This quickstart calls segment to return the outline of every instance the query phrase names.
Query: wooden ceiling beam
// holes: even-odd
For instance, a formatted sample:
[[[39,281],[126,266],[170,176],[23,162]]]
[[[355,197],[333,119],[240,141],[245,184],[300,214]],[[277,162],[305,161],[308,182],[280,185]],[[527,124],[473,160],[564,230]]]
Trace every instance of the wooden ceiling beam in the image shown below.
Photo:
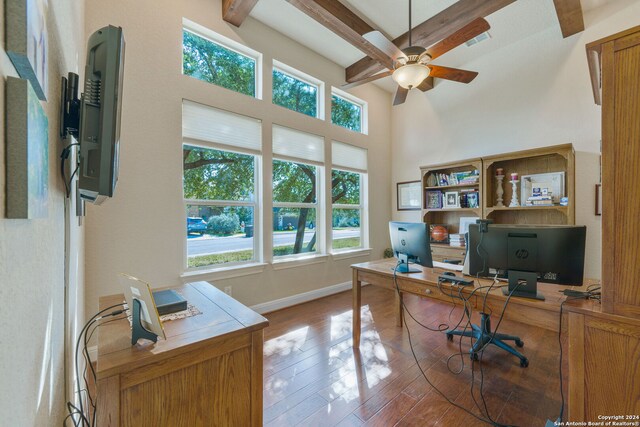
[[[516,0],[459,0],[453,5],[413,28],[412,36],[414,45],[428,47],[468,25],[476,19],[485,17],[513,3]],[[376,61],[369,57],[365,57],[346,68],[346,82],[352,82],[368,76],[383,69]],[[408,47],[408,32],[392,40],[395,45],[402,49]]]
[[[385,53],[377,48],[362,37],[365,34],[375,30],[361,18],[338,0],[286,0],[291,4],[333,32],[370,57],[374,63],[379,64],[379,70],[393,67],[393,60]]]
[[[563,38],[566,38],[585,30],[584,24],[583,13],[580,0],[554,0],[554,4],[559,22]]]
[[[222,12],[223,20],[238,27],[242,24],[253,8],[256,4],[258,0],[222,0]]]

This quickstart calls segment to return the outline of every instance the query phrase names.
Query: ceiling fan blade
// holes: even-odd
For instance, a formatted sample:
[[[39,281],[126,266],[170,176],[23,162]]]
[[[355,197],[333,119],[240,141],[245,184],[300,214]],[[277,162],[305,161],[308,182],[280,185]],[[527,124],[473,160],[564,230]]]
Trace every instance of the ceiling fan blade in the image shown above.
[[[375,30],[362,35],[362,37],[374,46],[386,54],[390,57],[395,61],[399,58],[406,58],[406,56],[401,50],[379,31]]]
[[[393,104],[395,106],[404,103],[407,97],[409,90],[402,87],[398,86],[394,99]]]
[[[371,82],[391,75],[394,73],[390,70],[386,70],[379,73],[353,82],[347,83],[341,86],[342,89],[348,89],[359,86],[363,84]]]
[[[417,86],[417,90],[418,89],[422,91],[425,92],[433,88],[434,86],[434,81],[433,77],[429,76],[423,80],[421,84]]]
[[[478,73],[478,72],[469,71],[453,68],[434,65],[429,64],[429,68],[431,69],[430,76],[432,77],[444,79],[458,82],[463,83],[469,83],[474,80]]]
[[[475,37],[489,30],[491,25],[483,18],[478,18],[457,31],[453,33],[427,49],[427,53],[434,59]]]

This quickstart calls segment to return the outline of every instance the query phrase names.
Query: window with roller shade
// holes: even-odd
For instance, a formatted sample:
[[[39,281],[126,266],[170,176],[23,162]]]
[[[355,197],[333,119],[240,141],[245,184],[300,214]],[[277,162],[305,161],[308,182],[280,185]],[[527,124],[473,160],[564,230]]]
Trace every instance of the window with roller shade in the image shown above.
[[[261,153],[261,121],[256,119],[188,101],[183,101],[183,190],[186,215],[186,267],[191,269],[206,267],[247,263],[259,260],[259,250],[257,243],[259,210],[258,199]]]
[[[332,193],[332,225],[332,252],[348,251],[363,248],[368,244],[366,231],[367,215],[366,207],[367,163],[367,150],[362,148],[340,142],[332,141],[332,175],[331,179]]]
[[[273,172],[272,176],[273,194],[273,257],[292,257],[322,253],[323,249],[321,240],[322,222],[318,220],[323,217],[321,198],[321,187],[324,159],[324,138],[282,126],[273,125]]]

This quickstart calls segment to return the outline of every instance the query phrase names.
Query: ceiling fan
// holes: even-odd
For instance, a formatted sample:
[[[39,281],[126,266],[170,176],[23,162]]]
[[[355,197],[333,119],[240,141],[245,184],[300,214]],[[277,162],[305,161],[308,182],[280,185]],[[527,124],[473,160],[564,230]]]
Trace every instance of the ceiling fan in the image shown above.
[[[490,26],[487,21],[482,18],[477,19],[428,48],[412,45],[411,0],[409,0],[409,46],[401,50],[379,31],[372,31],[361,36],[367,41],[393,59],[393,70],[386,70],[353,82],[348,83],[345,87],[351,87],[376,80],[391,75],[398,85],[393,104],[398,105],[404,103],[410,89],[415,88],[426,91],[432,88],[431,82],[427,78],[434,77],[464,83],[470,83],[479,73],[453,68],[440,66],[431,64],[431,61],[467,41],[489,30]]]

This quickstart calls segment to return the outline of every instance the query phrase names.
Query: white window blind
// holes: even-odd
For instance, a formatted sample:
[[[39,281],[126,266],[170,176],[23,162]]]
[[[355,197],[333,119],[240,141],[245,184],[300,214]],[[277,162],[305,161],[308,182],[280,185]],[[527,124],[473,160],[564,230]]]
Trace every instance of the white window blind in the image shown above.
[[[333,166],[339,166],[364,172],[367,172],[367,150],[347,144],[335,141],[332,141],[332,162]]]
[[[293,158],[315,162],[324,163],[324,138],[319,136],[276,125],[273,125],[273,153]]]
[[[183,104],[183,137],[257,151],[261,151],[261,120],[237,114],[185,100]]]

